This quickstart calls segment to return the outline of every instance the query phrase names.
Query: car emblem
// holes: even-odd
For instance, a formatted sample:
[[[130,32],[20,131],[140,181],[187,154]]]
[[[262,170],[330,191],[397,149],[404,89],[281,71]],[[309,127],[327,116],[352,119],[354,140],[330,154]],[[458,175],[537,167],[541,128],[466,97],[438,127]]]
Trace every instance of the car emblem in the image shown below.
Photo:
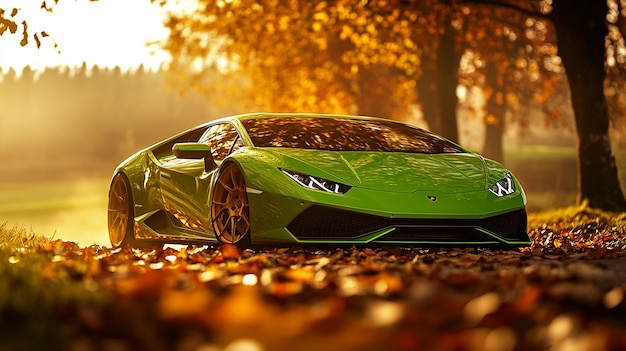
[[[429,195],[427,196],[428,200],[430,200],[431,202],[435,202],[437,201],[437,197],[433,195]]]

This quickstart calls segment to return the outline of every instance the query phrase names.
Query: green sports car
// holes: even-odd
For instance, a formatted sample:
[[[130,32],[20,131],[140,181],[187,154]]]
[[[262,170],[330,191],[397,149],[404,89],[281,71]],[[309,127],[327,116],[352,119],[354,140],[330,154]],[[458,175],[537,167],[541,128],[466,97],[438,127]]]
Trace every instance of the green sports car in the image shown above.
[[[296,244],[503,245],[522,246],[530,243],[527,231],[526,198],[518,181],[505,167],[430,132],[410,125],[380,118],[339,115],[258,113],[234,116],[212,121],[181,133],[140,151],[126,160],[115,170],[109,191],[108,226],[112,246],[143,246],[168,243],[213,244],[232,243],[243,247],[258,244]]]

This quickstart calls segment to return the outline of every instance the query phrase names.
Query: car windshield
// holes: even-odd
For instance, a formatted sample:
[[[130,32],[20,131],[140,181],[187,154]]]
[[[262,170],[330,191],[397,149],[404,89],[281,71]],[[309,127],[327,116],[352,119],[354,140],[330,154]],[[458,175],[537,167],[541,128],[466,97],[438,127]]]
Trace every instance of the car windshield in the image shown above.
[[[276,147],[346,151],[369,151],[392,152],[425,153],[429,154],[440,153],[458,153],[466,152],[456,145],[427,131],[404,124],[391,121],[378,121],[345,118],[305,117],[271,117],[267,118],[247,119],[241,121],[246,129],[255,147]]]

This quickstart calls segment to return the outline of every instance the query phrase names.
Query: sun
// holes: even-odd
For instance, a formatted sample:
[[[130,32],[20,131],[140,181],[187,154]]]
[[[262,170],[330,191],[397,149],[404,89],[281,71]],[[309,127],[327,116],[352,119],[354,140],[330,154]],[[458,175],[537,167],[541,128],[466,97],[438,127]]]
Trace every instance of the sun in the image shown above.
[[[13,8],[18,8],[19,24],[23,19],[28,22],[29,30],[33,32],[44,30],[51,36],[43,40],[40,49],[32,42],[23,47],[19,44],[22,36],[19,32],[13,35],[6,33],[0,37],[0,70],[5,73],[12,68],[18,72],[28,65],[37,72],[46,68],[59,66],[78,67],[84,64],[88,67],[98,66],[104,68],[120,67],[124,71],[135,68],[142,64],[149,69],[157,69],[168,60],[168,55],[155,45],[148,45],[164,39],[167,35],[167,30],[162,26],[163,15],[158,5],[152,4],[150,0],[112,0],[90,1],[84,0],[68,1],[59,1],[51,13],[39,8],[41,1],[2,0],[0,6],[10,13]]]

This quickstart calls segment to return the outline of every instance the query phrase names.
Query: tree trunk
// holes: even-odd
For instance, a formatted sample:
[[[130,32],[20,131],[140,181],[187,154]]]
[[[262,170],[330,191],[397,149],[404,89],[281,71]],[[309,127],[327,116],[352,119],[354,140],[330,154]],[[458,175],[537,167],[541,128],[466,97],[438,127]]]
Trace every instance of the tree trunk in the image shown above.
[[[605,37],[608,32],[606,17],[608,9],[606,1],[590,0],[553,0],[552,17],[558,40],[558,49],[569,81],[577,129],[578,175],[578,202],[587,201],[590,207],[611,211],[626,211],[626,201],[619,182],[618,173],[609,138],[609,120],[607,104],[603,86],[605,75]]]
[[[392,118],[394,110],[391,102],[389,98],[389,86],[384,84],[394,80],[390,79],[390,72],[381,66],[362,68],[358,78],[359,90],[356,101],[358,106],[358,114],[363,115],[385,118]]]
[[[423,117],[428,125],[428,129],[433,132],[438,134],[442,134],[441,121],[439,109],[439,105],[437,102],[438,97],[437,82],[437,67],[436,58],[434,58],[428,53],[423,54],[421,60],[422,74],[416,85],[417,93],[422,109]]]
[[[487,63],[486,70],[486,84],[494,90],[486,103],[485,142],[482,153],[486,157],[495,160],[499,162],[503,162],[503,137],[505,122],[505,115],[507,107],[505,96],[505,90],[502,79],[498,80],[498,70],[494,63]]]
[[[458,99],[456,93],[458,82],[458,72],[461,55],[460,50],[457,51],[454,34],[455,30],[450,23],[446,23],[446,27],[445,31],[441,37],[437,51],[437,81],[438,97],[437,102],[439,107],[440,117],[441,135],[453,141],[458,142],[459,138],[456,111]]]
[[[493,123],[487,123],[485,128],[485,142],[482,154],[486,157],[501,163],[504,162],[503,144],[504,122],[503,118],[498,118],[498,120]]]

